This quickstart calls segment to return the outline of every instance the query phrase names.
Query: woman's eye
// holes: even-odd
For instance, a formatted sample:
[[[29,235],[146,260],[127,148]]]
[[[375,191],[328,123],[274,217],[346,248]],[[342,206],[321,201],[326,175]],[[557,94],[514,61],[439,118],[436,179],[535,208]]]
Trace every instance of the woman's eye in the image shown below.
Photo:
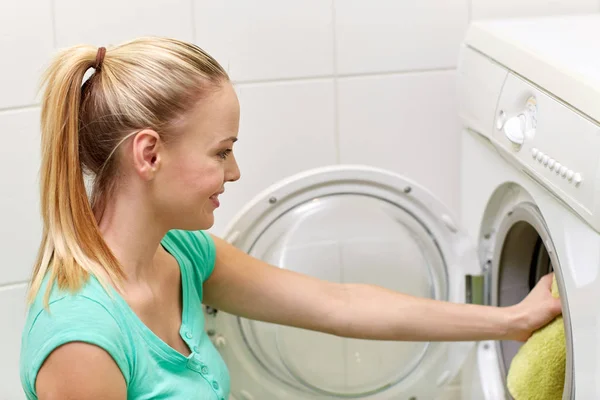
[[[230,148],[219,153],[218,154],[219,157],[224,160],[230,155],[232,151]]]

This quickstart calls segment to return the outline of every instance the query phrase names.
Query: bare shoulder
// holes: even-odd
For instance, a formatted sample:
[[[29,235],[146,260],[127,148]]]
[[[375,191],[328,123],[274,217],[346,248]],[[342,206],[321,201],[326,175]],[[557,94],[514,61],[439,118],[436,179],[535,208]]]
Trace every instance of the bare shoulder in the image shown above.
[[[66,400],[124,400],[128,397],[125,380],[118,366],[111,356],[100,347],[82,342],[70,342],[55,349],[48,357],[40,369],[36,381],[36,391],[39,400],[53,400],[57,399]]]

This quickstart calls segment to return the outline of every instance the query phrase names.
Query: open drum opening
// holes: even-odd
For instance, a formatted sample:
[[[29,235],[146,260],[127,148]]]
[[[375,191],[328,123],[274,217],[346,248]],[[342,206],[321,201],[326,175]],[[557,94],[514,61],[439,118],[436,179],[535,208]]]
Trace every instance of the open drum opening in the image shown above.
[[[562,280],[559,261],[556,256],[552,242],[539,211],[533,205],[524,205],[518,207],[506,216],[499,227],[496,239],[496,249],[502,249],[496,253],[493,268],[495,281],[492,277],[492,304],[502,307],[513,305],[518,303],[525,298],[543,276],[551,272],[555,272],[563,307],[563,319],[565,327],[566,351],[567,360],[564,393],[568,399],[572,397],[572,344],[568,304],[561,287]],[[511,363],[523,343],[515,341],[497,341],[498,360],[503,379],[505,383]]]

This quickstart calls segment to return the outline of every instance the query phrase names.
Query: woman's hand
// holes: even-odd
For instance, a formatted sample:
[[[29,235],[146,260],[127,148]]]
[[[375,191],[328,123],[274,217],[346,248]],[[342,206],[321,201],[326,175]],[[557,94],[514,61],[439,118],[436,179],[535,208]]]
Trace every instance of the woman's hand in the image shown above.
[[[561,314],[561,306],[560,299],[552,297],[551,288],[554,274],[552,273],[544,276],[537,284],[525,299],[516,305],[506,309],[512,315],[514,323],[513,328],[509,332],[509,340],[525,341],[537,330],[545,326]]]

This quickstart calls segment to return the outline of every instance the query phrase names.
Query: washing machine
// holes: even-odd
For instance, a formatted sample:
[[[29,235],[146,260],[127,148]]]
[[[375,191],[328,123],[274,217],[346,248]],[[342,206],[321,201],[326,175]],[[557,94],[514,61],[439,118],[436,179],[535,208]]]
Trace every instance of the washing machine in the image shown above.
[[[230,223],[223,238],[249,254],[276,266],[336,282],[358,282],[378,285],[412,295],[454,302],[508,306],[523,299],[543,274],[555,271],[563,307],[567,352],[564,399],[600,398],[599,300],[600,221],[598,173],[600,154],[600,47],[595,39],[600,36],[598,15],[557,18],[478,22],[471,26],[462,45],[458,73],[462,151],[461,217],[455,216],[426,189],[397,172],[360,165],[339,165],[313,169],[287,178],[258,194]],[[311,399],[412,400],[438,399],[450,382],[462,382],[462,399],[509,399],[504,383],[510,362],[521,343],[507,341],[465,342],[400,342],[351,339],[241,318],[206,307],[206,330],[228,365],[232,382],[232,400],[298,400]]]
[[[600,399],[600,333],[598,322],[600,315],[600,279],[600,200],[599,196],[600,123],[600,44],[596,39],[600,33],[600,14],[477,22],[471,25],[461,49],[458,71],[459,110],[463,123],[461,169],[461,225],[478,248],[478,255],[484,281],[485,302],[497,306],[511,305],[521,300],[543,274],[555,271],[562,302],[566,343],[566,370],[563,399]],[[478,343],[462,370],[463,399],[510,399],[505,387],[505,380],[511,361],[521,344],[508,341]]]

